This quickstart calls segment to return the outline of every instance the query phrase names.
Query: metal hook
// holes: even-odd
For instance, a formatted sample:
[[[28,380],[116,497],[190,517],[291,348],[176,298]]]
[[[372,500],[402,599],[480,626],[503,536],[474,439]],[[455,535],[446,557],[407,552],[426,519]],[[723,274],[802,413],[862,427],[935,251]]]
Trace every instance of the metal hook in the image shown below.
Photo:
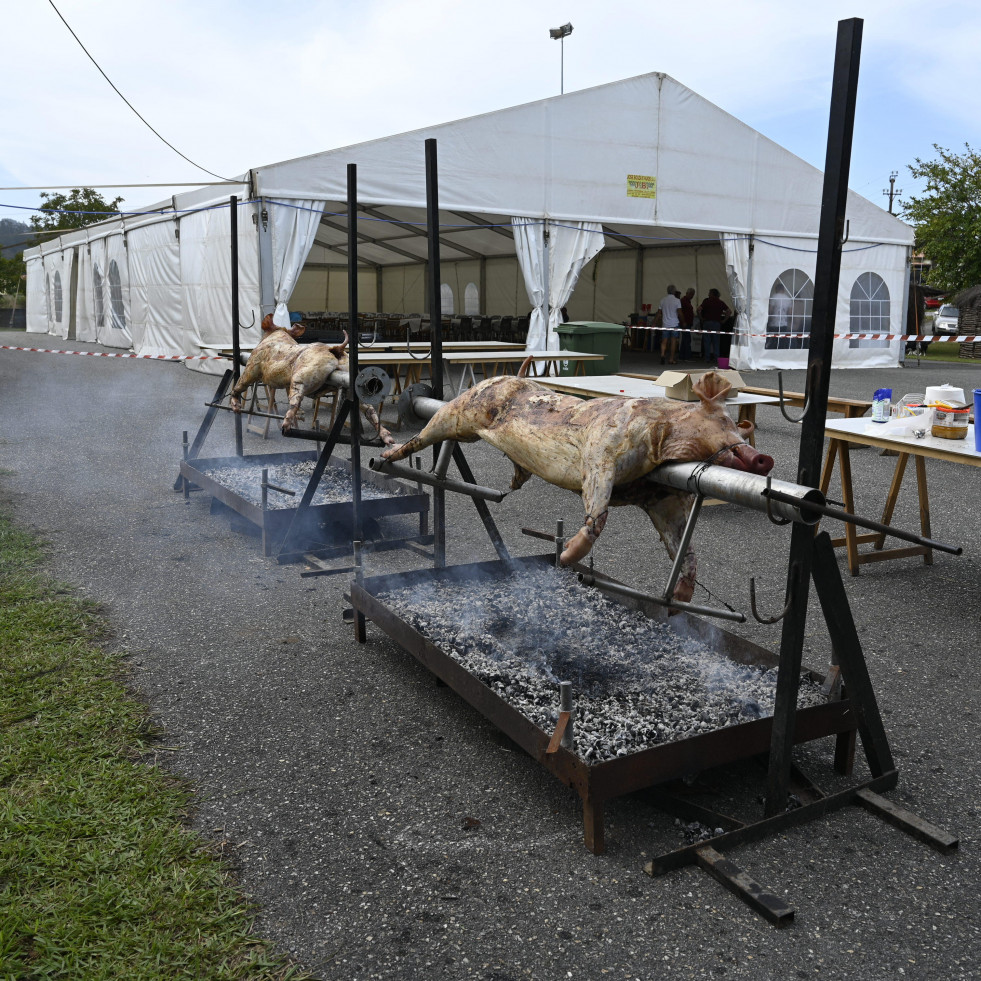
[[[841,246],[845,245],[849,239],[850,225],[850,221],[846,218],[845,225],[845,230],[844,235],[841,240]]]
[[[251,312],[252,315],[252,319],[250,324],[244,327],[240,323],[239,328],[240,330],[245,329],[249,329],[255,325],[255,312],[254,307]]]
[[[801,424],[808,411],[809,404],[809,400],[806,396],[802,412],[799,418],[794,418],[787,412],[782,379],[782,372],[778,372],[779,409],[786,420],[794,424]]]
[[[772,476],[768,474],[766,480],[766,489],[764,494],[766,501],[766,514],[769,520],[774,524],[780,526],[790,523],[792,519],[786,518],[779,518],[774,516],[771,510],[771,498],[770,496]]]
[[[767,625],[776,623],[784,617],[790,610],[792,603],[792,595],[788,594],[787,600],[784,608],[779,614],[770,618],[765,618],[760,615],[757,608],[756,600],[755,577],[750,579],[750,590],[751,610],[754,617],[759,623]]]
[[[422,354],[418,357],[413,354],[411,347],[411,325],[406,324],[406,351],[413,360],[424,360],[431,355],[432,346],[430,346],[430,350]]]

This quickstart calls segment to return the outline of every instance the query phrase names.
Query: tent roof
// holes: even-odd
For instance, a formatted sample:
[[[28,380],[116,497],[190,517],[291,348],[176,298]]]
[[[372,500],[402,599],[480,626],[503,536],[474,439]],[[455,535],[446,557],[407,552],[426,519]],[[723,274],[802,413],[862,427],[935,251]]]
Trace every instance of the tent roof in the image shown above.
[[[652,73],[527,104],[257,168],[242,178],[242,198],[249,180],[254,196],[325,208],[309,263],[345,264],[347,248],[347,164],[357,164],[359,262],[372,267],[426,261],[424,140],[437,139],[442,261],[515,255],[510,216],[603,224],[606,249],[685,245],[700,241],[718,243],[718,233],[817,240],[823,173],[665,74]],[[913,245],[913,229],[883,209],[850,191],[847,206],[850,242]],[[226,203],[225,191],[206,186],[145,209],[147,215],[123,218],[123,227],[179,217],[182,212]],[[70,241],[65,236],[40,248],[43,253],[119,230],[119,218],[90,226]],[[627,192],[630,175],[655,179],[655,196],[633,196]]]
[[[440,208],[447,216],[444,247],[454,240],[480,254],[493,253],[500,237],[476,226],[490,220],[506,224],[511,215],[573,221],[596,221],[643,244],[659,244],[664,240],[714,237],[717,232],[817,238],[823,182],[821,172],[668,76],[653,73],[528,104],[258,168],[252,172],[256,193],[272,199],[306,199],[336,203],[325,222],[344,226],[347,163],[358,164],[358,201],[373,207],[376,215],[417,222],[425,201],[424,139],[437,139]],[[850,240],[912,245],[913,229],[878,206],[849,191]],[[628,196],[629,174],[656,179],[656,197]],[[413,253],[411,229],[396,225],[384,238],[396,237]],[[329,242],[332,233],[321,228],[320,240]],[[378,261],[406,261],[405,257],[395,259],[379,254]],[[366,238],[383,237],[378,229]]]

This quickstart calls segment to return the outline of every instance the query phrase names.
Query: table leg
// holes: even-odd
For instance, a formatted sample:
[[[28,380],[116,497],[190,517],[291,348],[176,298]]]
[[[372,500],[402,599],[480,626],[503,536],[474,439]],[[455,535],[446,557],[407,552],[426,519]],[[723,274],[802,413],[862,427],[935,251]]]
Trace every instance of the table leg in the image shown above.
[[[921,535],[929,540],[932,536],[931,532],[928,491],[926,473],[926,459],[918,455],[915,459],[920,515]],[[933,565],[932,549],[927,548],[924,553],[924,564]]]
[[[909,454],[899,453],[893,477],[882,514],[881,523],[889,526],[894,511],[899,492],[904,476]],[[873,548],[880,551],[884,546],[886,533],[879,533],[875,539]]]
[[[847,441],[842,441],[839,448],[841,485],[844,509],[852,514],[856,513],[854,505],[854,501],[849,449]],[[845,538],[849,571],[852,576],[857,576],[859,572],[859,564],[857,535],[855,525],[850,522],[845,522]]]
[[[737,422],[748,421],[752,423],[755,428],[749,433],[748,441],[751,446],[755,447],[756,404],[741,405],[739,408]]]
[[[838,452],[840,440],[835,439],[830,439],[827,453],[821,476],[820,485],[820,492],[826,496],[829,487],[835,460]]]

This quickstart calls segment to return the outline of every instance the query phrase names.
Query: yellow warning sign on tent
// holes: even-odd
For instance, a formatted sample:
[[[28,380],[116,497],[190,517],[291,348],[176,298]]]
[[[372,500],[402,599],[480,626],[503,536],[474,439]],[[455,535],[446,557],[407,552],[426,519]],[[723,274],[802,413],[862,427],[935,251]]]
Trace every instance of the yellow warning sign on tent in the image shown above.
[[[650,198],[656,198],[656,177],[651,176],[633,175],[627,175],[627,197]]]

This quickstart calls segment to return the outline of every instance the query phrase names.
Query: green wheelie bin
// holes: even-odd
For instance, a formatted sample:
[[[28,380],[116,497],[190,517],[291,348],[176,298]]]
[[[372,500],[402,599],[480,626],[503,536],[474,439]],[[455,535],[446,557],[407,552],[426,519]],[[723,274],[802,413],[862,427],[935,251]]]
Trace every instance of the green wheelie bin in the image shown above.
[[[583,362],[586,375],[600,375],[615,374],[619,372],[623,336],[626,328],[622,325],[602,322],[567,322],[556,327],[560,342],[560,350],[600,354],[604,355],[603,360],[588,361]],[[572,376],[576,374],[579,362],[571,361],[559,361],[560,376]]]

